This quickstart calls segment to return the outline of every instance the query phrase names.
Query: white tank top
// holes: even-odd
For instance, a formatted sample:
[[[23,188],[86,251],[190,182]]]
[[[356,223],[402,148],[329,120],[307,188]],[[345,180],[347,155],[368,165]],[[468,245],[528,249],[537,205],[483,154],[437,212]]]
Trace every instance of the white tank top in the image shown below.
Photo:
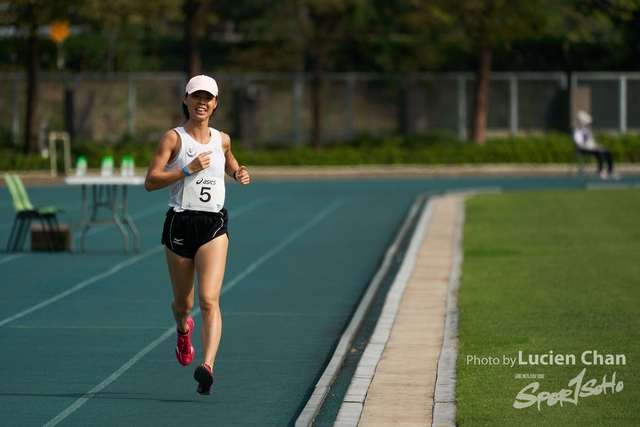
[[[181,140],[181,147],[176,157],[169,161],[163,170],[166,172],[180,169],[192,162],[194,158],[206,151],[213,151],[210,155],[210,164],[208,168],[191,176],[181,180],[169,186],[170,197],[168,205],[178,212],[185,210],[198,210],[218,212],[224,207],[225,190],[224,183],[225,165],[226,161],[222,149],[222,144],[220,132],[210,127],[211,140],[206,144],[200,144],[185,132],[184,127],[178,127],[174,129],[178,134]],[[185,192],[185,184],[189,188]]]

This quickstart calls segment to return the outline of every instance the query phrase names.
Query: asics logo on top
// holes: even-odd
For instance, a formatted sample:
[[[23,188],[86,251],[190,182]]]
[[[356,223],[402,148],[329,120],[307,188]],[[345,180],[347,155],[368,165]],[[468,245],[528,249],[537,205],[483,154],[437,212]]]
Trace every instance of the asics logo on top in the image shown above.
[[[196,184],[215,185],[216,185],[216,180],[212,180],[200,178],[196,182]]]

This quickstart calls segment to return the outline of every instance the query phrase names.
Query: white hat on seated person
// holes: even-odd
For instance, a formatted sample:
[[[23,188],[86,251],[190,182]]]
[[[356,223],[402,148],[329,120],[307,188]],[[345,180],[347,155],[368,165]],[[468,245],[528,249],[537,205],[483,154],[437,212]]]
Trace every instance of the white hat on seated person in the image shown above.
[[[592,117],[586,112],[582,110],[581,110],[577,112],[576,117],[576,121],[578,125],[586,126],[592,123]]]

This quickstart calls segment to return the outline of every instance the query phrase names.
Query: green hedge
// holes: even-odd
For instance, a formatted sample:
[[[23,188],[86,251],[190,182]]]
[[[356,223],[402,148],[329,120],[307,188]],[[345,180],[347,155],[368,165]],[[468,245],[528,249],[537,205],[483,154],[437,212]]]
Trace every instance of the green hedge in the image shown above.
[[[488,140],[485,145],[478,145],[445,135],[415,136],[408,137],[400,136],[378,139],[363,136],[350,143],[333,144],[320,151],[306,145],[292,148],[267,146],[263,145],[250,150],[245,148],[238,141],[233,144],[234,154],[242,164],[257,166],[301,166],[387,164],[460,164],[485,163],[565,163],[574,161],[574,147],[569,135],[559,133],[536,137],[514,137]],[[128,140],[117,145],[98,143],[74,144],[72,148],[72,162],[82,155],[87,158],[89,168],[99,168],[103,156],[112,154],[118,166],[123,156],[132,156],[139,168],[149,164],[157,146],[157,142],[143,143]],[[17,148],[4,144],[0,151],[0,170],[49,169],[49,160],[37,155],[24,155]],[[640,135],[620,137],[600,134],[598,140],[611,150],[616,162],[640,162]]]
[[[283,165],[322,165],[387,164],[460,164],[483,163],[565,163],[574,161],[574,147],[570,137],[565,134],[552,134],[538,137],[514,137],[489,140],[485,145],[479,145],[443,136],[417,137],[393,137],[380,140],[360,139],[350,144],[333,145],[320,152],[308,146],[304,146],[291,149],[268,149],[246,150],[234,148],[234,154],[244,163],[251,165],[278,166]],[[598,139],[613,152],[615,162],[640,162],[640,136],[628,136],[622,137],[602,136]]]

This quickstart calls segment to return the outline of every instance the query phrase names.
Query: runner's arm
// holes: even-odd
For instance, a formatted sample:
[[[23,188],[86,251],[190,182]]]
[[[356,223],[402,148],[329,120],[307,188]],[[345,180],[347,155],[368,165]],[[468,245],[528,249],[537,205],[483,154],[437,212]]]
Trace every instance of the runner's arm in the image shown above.
[[[250,176],[243,165],[241,167],[231,151],[231,144],[230,137],[225,133],[221,132],[222,146],[225,158],[225,171],[228,175],[232,177],[239,183],[243,185],[246,185],[250,183]]]

